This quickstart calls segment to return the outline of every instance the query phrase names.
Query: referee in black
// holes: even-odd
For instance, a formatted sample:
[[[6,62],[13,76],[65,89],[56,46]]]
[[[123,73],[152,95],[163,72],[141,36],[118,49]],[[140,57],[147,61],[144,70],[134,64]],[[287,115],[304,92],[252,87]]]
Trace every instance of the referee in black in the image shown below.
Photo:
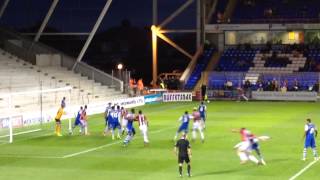
[[[191,153],[191,149],[189,141],[188,142],[186,134],[183,134],[180,140],[178,140],[174,148],[174,151],[177,156],[178,156],[179,172],[181,178],[182,176],[182,167],[184,162],[188,163],[187,164],[187,166],[188,176],[191,177],[191,167],[190,163]]]

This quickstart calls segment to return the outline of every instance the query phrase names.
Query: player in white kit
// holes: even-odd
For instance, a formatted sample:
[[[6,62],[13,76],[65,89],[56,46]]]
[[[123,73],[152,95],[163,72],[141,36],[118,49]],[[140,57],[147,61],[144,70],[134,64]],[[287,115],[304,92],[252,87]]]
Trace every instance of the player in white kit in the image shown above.
[[[139,128],[143,137],[144,141],[144,145],[147,146],[149,144],[148,133],[148,122],[146,117],[143,113],[142,115],[142,111],[140,110],[139,109],[138,115],[136,117],[136,122],[137,120],[139,124]]]

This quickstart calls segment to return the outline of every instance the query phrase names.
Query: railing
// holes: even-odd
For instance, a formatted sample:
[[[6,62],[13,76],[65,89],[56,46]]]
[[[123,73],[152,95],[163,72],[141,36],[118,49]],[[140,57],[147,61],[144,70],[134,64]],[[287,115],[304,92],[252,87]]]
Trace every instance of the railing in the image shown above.
[[[120,80],[106,73],[95,68],[84,63],[80,62],[79,64],[78,62],[75,68],[75,72],[80,73],[85,76],[89,77],[89,78],[108,86],[112,87],[119,91],[124,92],[124,86],[123,81]]]

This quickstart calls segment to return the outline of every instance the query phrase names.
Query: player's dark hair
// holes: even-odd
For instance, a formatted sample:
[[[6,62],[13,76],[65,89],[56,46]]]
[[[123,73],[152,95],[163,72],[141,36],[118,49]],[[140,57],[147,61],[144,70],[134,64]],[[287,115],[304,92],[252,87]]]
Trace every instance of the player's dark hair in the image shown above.
[[[142,111],[140,109],[138,113],[141,114],[142,114]]]
[[[185,111],[185,114],[188,114],[188,111]]]
[[[131,111],[133,113],[135,113],[135,109],[132,108]]]
[[[119,106],[118,104],[117,109],[120,109],[120,105]]]
[[[82,105],[81,107],[80,105],[80,109],[83,109]]]
[[[113,106],[110,108],[114,110],[115,108],[115,106]]]
[[[308,123],[311,123],[311,119],[309,117],[307,120]]]
[[[87,105],[85,105],[84,108],[87,109]]]

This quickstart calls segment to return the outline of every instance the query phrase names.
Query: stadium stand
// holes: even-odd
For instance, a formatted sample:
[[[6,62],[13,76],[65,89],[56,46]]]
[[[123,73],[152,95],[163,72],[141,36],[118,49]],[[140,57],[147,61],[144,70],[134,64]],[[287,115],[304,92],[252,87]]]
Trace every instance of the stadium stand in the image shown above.
[[[89,79],[85,76],[82,76],[59,66],[50,66],[42,67],[34,65],[19,58],[5,51],[0,49],[0,94],[4,94],[12,92],[21,92],[50,89],[62,87],[71,86],[72,88],[70,99],[73,105],[78,105],[95,103],[100,102],[106,102],[112,99],[123,98],[128,96],[120,92]],[[16,113],[29,112],[39,108],[39,94],[31,94],[29,95],[17,96],[12,99],[14,110],[13,115]],[[55,108],[59,107],[60,102],[63,97],[68,97],[68,93],[64,92],[43,93],[42,100],[42,108],[45,109]],[[8,110],[8,103],[2,97],[0,100],[1,114],[3,115],[9,112]]]
[[[184,88],[189,90],[194,88],[198,81],[201,77],[201,73],[204,71],[208,64],[215,50],[213,49],[215,48],[207,48],[209,49],[205,49],[203,53],[197,60],[197,61],[196,65],[191,74],[189,78],[186,83]]]
[[[291,23],[298,22],[319,22],[319,12],[320,10],[319,1],[315,0],[302,1],[300,0],[289,0],[281,0],[283,1],[275,0],[242,0],[237,5],[233,14],[232,23],[261,23],[274,22],[272,23],[283,22]]]
[[[208,84],[209,89],[228,89],[227,84],[232,85],[232,88],[242,87],[247,80],[251,82],[253,91],[261,88],[264,90],[272,90],[276,89],[280,90],[280,88],[285,86],[290,91],[299,90],[309,91],[313,90],[319,80],[319,76],[317,72],[320,59],[320,51],[313,49],[309,50],[306,48],[302,50],[293,46],[282,46],[274,46],[269,49],[265,47],[258,47],[246,49],[230,48],[226,49],[221,57],[219,62],[215,69],[215,72],[210,73]],[[272,88],[268,87],[277,82],[276,87]]]

